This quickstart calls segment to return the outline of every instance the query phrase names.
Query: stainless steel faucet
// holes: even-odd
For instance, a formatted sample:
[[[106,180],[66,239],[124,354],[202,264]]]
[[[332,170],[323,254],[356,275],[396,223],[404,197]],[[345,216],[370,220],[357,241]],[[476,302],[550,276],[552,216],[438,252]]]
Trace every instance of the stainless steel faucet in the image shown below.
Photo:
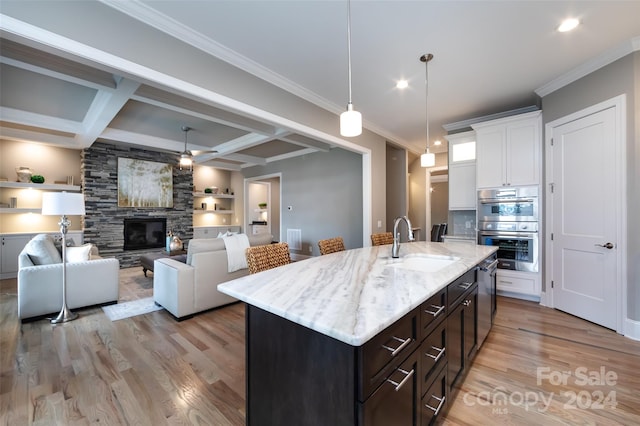
[[[398,228],[399,222],[403,220],[406,224],[408,229],[408,241],[414,241],[414,236],[411,223],[407,216],[402,216],[394,219],[393,234],[394,236],[392,248],[392,258],[399,258],[400,238],[400,233],[398,232]]]

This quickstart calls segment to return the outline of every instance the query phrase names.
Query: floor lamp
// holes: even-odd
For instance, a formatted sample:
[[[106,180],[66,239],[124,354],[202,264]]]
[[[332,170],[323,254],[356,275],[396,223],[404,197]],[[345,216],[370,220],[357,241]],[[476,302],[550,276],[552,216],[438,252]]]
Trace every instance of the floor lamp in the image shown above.
[[[63,293],[61,310],[57,317],[51,320],[52,324],[62,323],[76,319],[79,315],[70,311],[67,306],[67,297],[66,286],[67,282],[66,271],[66,236],[68,227],[71,223],[67,215],[85,215],[84,196],[80,193],[56,192],[44,192],[42,200],[42,215],[60,215],[61,219],[59,223],[62,240],[62,291]]]

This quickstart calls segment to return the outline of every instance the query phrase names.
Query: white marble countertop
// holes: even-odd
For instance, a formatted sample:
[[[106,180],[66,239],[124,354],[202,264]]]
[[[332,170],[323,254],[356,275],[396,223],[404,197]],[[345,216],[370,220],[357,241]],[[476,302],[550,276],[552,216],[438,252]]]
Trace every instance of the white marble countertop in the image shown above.
[[[400,259],[391,259],[391,245],[359,248],[303,260],[256,274],[250,275],[218,285],[218,290],[249,304],[354,346],[360,346],[413,309],[497,250],[497,247],[449,243],[414,242],[400,244]],[[420,256],[420,254],[460,258],[453,263],[435,272],[431,273],[390,266],[405,256]]]

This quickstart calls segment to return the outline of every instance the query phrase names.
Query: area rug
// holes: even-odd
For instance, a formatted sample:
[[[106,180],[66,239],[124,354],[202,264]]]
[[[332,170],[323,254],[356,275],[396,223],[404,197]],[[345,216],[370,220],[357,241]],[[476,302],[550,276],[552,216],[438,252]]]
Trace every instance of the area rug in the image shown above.
[[[107,316],[111,321],[114,321],[156,311],[163,309],[162,307],[155,304],[152,297],[148,297],[140,299],[116,304],[102,307],[103,310]]]

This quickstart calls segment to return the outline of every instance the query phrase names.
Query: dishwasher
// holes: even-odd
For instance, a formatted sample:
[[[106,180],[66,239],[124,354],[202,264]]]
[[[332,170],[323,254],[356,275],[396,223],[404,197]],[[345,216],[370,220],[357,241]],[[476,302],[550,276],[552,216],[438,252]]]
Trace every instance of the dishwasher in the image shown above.
[[[495,253],[478,265],[478,274],[477,276],[478,284],[477,321],[478,347],[482,345],[488,334],[492,326],[496,310],[496,271],[498,263],[497,256]]]

